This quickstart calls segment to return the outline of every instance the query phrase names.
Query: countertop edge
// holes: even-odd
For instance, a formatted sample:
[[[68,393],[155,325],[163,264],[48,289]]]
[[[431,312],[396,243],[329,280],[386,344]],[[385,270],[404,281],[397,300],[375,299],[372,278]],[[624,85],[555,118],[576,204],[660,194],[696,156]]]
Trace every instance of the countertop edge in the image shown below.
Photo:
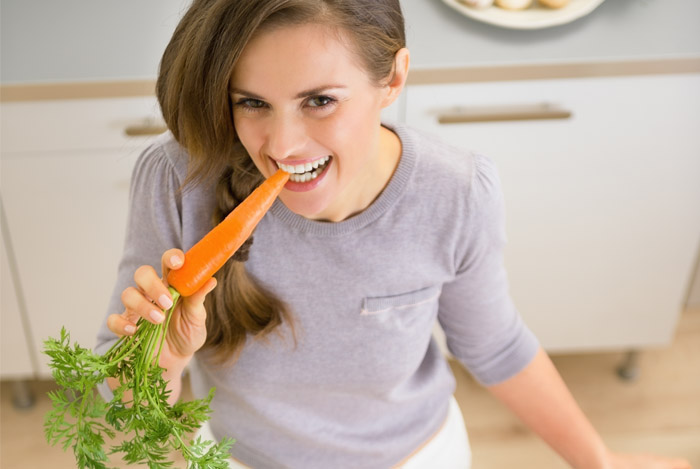
[[[103,81],[83,81],[4,84],[0,85],[0,102],[42,101],[51,100],[67,100],[138,97],[155,95],[156,80],[143,79],[133,80],[127,79],[123,80]]]
[[[696,73],[700,73],[700,56],[656,59],[622,60],[541,63],[482,65],[433,68],[418,68],[411,70],[407,84],[413,85],[480,82],[575,78]],[[0,102],[90,99],[149,96],[155,95],[155,80],[142,79],[138,80],[87,81],[43,83],[0,84]]]
[[[430,68],[412,70],[409,75],[408,85],[481,82],[579,78],[625,76],[694,73],[700,72],[700,56],[681,57],[652,59],[564,62],[512,64],[504,64],[458,67]]]

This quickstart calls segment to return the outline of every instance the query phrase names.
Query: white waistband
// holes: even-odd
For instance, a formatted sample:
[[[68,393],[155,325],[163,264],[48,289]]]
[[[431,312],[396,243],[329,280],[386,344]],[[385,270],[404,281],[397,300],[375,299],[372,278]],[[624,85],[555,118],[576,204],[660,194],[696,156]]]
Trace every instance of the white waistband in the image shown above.
[[[455,398],[451,396],[447,418],[439,431],[414,454],[396,468],[403,469],[431,469],[435,468],[448,469],[469,469],[471,465],[471,452],[462,413]]]
[[[447,418],[439,431],[427,442],[406,460],[398,465],[395,469],[471,469],[471,452],[462,414],[456,399],[451,396]],[[215,441],[208,422],[205,422],[199,430],[196,436],[201,436],[204,441]],[[250,469],[249,467],[231,458],[229,462],[229,469]]]

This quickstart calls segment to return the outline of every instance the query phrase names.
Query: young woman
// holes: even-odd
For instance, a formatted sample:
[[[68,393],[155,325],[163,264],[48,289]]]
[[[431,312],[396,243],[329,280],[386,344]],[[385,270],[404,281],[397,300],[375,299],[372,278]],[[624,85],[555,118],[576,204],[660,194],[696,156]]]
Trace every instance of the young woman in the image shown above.
[[[196,396],[217,388],[208,429],[214,438],[233,437],[232,466],[262,468],[469,468],[469,446],[460,410],[452,396],[456,381],[430,334],[436,318],[444,328],[451,351],[473,374],[575,468],[684,468],[685,462],[611,454],[580,411],[537,341],[521,320],[508,295],[502,256],[504,235],[501,193],[495,166],[487,157],[458,150],[404,125],[382,124],[379,114],[401,93],[410,66],[399,0],[196,0],[183,18],[163,56],[157,93],[169,130],[142,154],[134,171],[126,246],[107,320],[99,335],[100,348],[108,347],[115,334],[132,334],[139,316],[158,323],[171,303],[163,277],[183,264],[184,253],[262,181],[280,168],[294,174],[256,231],[254,244],[247,243],[206,286],[178,304],[160,361],[177,400],[183,371],[188,367]]]

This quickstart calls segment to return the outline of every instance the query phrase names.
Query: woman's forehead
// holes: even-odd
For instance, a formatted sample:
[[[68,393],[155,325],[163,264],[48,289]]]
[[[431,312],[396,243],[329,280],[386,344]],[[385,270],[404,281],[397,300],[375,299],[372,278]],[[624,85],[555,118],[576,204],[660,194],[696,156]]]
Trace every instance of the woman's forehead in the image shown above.
[[[231,77],[232,88],[248,89],[252,87],[280,86],[274,83],[287,83],[301,80],[304,88],[308,88],[310,79],[337,82],[354,79],[361,75],[367,78],[367,74],[361,66],[360,62],[344,35],[339,33],[336,28],[315,24],[301,24],[303,25],[282,26],[262,31],[254,36],[243,50]]]

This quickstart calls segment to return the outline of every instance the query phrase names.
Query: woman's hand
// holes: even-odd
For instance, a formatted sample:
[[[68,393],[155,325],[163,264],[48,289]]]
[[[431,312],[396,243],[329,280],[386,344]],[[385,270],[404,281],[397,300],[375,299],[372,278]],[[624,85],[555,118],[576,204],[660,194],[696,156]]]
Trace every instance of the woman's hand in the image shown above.
[[[159,278],[153,266],[144,265],[138,268],[133,276],[137,287],[129,287],[122,292],[121,298],[125,308],[124,313],[109,315],[107,322],[109,329],[119,335],[131,335],[135,332],[137,319],[142,318],[153,323],[162,323],[165,319],[163,312],[172,306],[172,300],[165,280],[170,270],[181,268],[184,261],[184,253],[178,249],[171,249],[164,253],[161,260],[163,279]],[[216,280],[212,277],[200,290],[188,297],[180,297],[172,316],[161,356],[161,365],[167,368],[167,364],[173,362],[187,362],[198,349],[202,347],[206,339],[206,311],[204,307],[204,298],[216,285]]]
[[[607,466],[611,469],[692,469],[690,463],[684,459],[672,458],[667,458],[654,455],[644,454],[627,454],[609,453],[609,460],[610,464]]]

